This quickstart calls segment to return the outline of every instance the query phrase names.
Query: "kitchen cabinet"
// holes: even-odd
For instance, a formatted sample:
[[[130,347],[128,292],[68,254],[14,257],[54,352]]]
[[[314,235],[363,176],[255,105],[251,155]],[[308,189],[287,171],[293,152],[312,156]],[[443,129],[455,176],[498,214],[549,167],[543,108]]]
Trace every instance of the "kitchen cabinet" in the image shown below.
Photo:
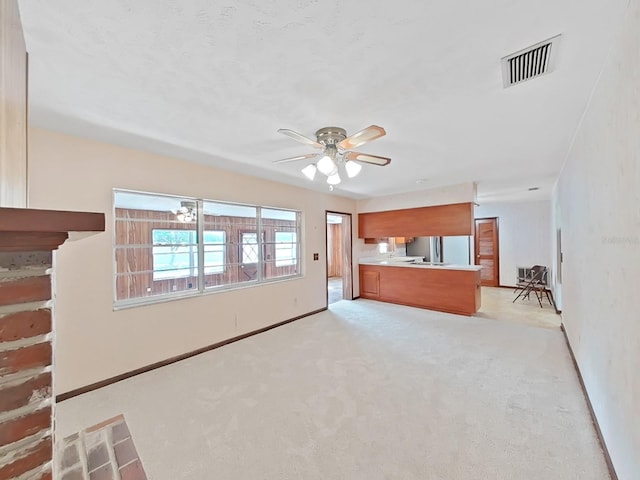
[[[358,214],[358,238],[400,237],[472,235],[474,226],[474,208],[473,203],[463,203],[387,211],[364,213]]]
[[[378,271],[372,270],[364,270],[360,269],[360,294],[361,298],[378,299],[379,297],[380,279],[380,275]]]
[[[389,237],[383,237],[379,238],[365,238],[364,241],[365,244],[371,244],[388,243],[390,239]],[[414,237],[392,237],[394,240],[396,245],[402,245],[407,244],[413,242]]]
[[[404,305],[465,315],[474,315],[479,309],[481,305],[480,288],[480,269],[428,268],[381,265],[359,264],[360,278],[360,297]]]

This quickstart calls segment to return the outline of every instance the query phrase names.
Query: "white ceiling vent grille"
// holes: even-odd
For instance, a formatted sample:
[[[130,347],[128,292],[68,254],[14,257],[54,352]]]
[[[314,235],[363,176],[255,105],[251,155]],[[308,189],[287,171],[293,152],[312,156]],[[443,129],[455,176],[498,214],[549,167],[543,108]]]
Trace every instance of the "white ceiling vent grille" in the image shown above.
[[[557,51],[560,35],[558,35],[549,39],[524,49],[502,58],[502,64],[504,87],[506,88],[540,76],[552,72]]]

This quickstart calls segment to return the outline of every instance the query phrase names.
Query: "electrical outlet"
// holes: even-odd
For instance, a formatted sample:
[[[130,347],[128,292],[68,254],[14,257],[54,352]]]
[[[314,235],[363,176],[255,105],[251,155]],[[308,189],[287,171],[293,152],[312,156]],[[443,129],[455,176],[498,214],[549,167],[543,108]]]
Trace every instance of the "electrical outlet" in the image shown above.
[[[319,253],[314,253],[313,256],[313,260],[315,261],[319,260]]]

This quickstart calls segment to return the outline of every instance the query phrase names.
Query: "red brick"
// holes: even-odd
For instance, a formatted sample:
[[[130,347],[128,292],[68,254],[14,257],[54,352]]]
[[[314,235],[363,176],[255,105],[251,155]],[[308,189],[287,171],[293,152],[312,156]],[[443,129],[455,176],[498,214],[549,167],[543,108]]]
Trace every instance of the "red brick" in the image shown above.
[[[22,312],[6,315],[0,318],[0,342],[7,342],[46,334],[50,332],[52,327],[51,316],[51,311],[48,309],[41,309],[41,310]]]
[[[27,405],[30,403],[32,396],[37,395],[41,400],[51,396],[51,389],[52,381],[50,372],[46,372],[17,385],[0,389],[0,412],[7,412]]]
[[[47,274],[46,276],[29,277],[0,281],[0,306],[5,305],[10,305],[38,301],[45,301],[51,299],[51,282],[50,278]]]
[[[52,447],[51,438],[47,437],[29,450],[28,454],[23,457],[17,459],[11,463],[0,467],[0,479],[10,479],[21,475],[35,468],[48,462],[52,459]]]
[[[6,445],[27,437],[36,433],[42,430],[47,429],[51,426],[51,408],[47,408],[15,419],[0,423],[0,446]]]
[[[139,460],[137,460],[120,469],[121,480],[147,480],[146,475]]]
[[[12,350],[0,351],[0,375],[5,375],[38,367],[44,367],[50,365],[52,360],[52,350],[51,343],[47,341],[42,343]]]

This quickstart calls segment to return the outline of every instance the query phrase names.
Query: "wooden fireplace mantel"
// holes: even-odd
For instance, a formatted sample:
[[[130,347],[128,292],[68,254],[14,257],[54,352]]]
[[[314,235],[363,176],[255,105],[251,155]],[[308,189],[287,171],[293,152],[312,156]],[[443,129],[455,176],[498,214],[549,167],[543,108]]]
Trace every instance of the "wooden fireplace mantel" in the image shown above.
[[[103,213],[96,213],[68,211],[15,208],[0,208],[0,251],[37,251],[54,250],[67,240],[70,232],[101,232],[105,230],[105,217]]]

